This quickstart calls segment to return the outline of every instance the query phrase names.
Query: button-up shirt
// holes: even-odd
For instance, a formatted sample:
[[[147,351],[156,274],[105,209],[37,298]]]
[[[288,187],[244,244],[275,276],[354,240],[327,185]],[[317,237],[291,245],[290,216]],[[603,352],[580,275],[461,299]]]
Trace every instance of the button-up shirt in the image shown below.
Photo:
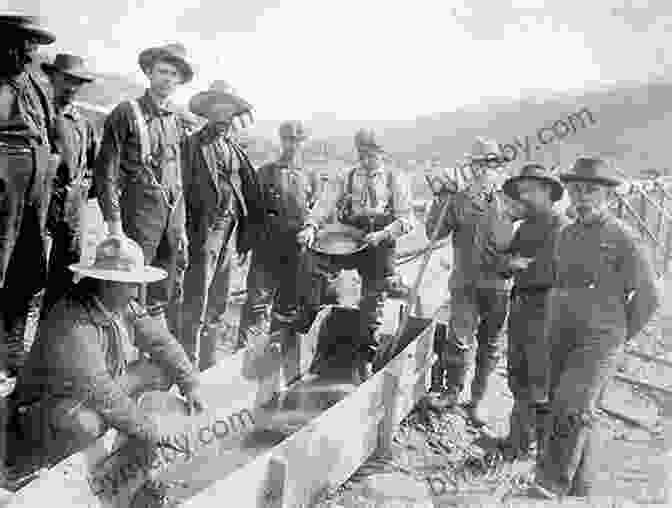
[[[317,227],[321,226],[328,217],[338,213],[348,222],[355,223],[377,222],[384,217],[390,217],[393,221],[384,228],[394,240],[411,232],[413,228],[410,186],[404,174],[385,167],[370,171],[362,167],[355,167],[343,176],[331,181],[325,186],[306,222]]]
[[[0,82],[0,125],[5,122],[11,123],[16,122],[22,122],[28,129],[28,133],[42,145],[53,145],[52,131],[53,125],[53,111],[46,95],[36,79],[27,72],[24,72],[17,77]]]
[[[554,284],[553,261],[553,251],[554,243],[561,228],[567,225],[569,221],[565,215],[555,210],[541,212],[526,219],[517,230],[509,250],[514,257],[526,257],[534,259],[525,270],[516,273],[513,284],[518,288],[549,288]]]
[[[106,120],[100,151],[96,163],[96,174],[95,179],[103,215],[106,221],[121,221],[119,200],[120,190],[126,178],[131,177],[146,181],[150,176],[146,170],[153,171],[156,181],[167,187],[172,197],[181,190],[180,144],[185,134],[182,129],[174,107],[170,104],[165,107],[158,106],[148,93],[137,100],[147,124],[151,156],[158,162],[157,167],[149,167],[141,158],[141,143],[136,120],[130,102],[121,102],[109,115]]]

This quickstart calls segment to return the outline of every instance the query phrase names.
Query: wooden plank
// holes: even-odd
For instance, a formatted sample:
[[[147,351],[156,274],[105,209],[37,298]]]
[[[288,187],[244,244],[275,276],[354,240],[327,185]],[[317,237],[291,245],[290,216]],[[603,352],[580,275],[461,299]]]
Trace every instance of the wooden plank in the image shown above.
[[[211,411],[204,418],[224,418],[244,410],[255,410],[273,398],[284,385],[283,368],[286,364],[277,352],[265,350],[265,342],[269,339],[261,337],[261,341],[221,361],[214,367],[201,374],[203,396]],[[60,506],[128,506],[122,502],[130,494],[122,489],[119,494],[106,501],[96,497],[87,478],[96,470],[97,463],[111,451],[111,438],[116,434],[112,431],[86,449],[68,458],[40,475],[38,479],[21,489],[9,506],[23,506],[40,503],[46,498],[56,500]],[[315,349],[319,328],[332,309],[328,307],[320,312],[309,333],[302,337],[297,360],[300,368],[290,367],[290,372],[305,371],[311,363]],[[131,483],[127,487],[132,490],[138,486]],[[198,425],[200,420],[192,424]]]
[[[296,507],[310,506],[319,494],[344,482],[379,446],[381,428],[388,429],[397,425],[410,409],[426,392],[429,386],[435,322],[432,322],[385,367],[360,386],[352,393],[313,420],[298,432],[237,471],[216,482],[184,502],[182,506],[192,508],[209,506],[226,498],[236,500],[236,506],[255,508],[259,506]]]
[[[657,405],[654,401],[642,394],[633,391],[629,383],[616,379],[611,379],[607,385],[600,399],[600,405],[603,410],[622,419],[641,426],[648,429],[653,429],[658,422],[660,417],[659,409]]]

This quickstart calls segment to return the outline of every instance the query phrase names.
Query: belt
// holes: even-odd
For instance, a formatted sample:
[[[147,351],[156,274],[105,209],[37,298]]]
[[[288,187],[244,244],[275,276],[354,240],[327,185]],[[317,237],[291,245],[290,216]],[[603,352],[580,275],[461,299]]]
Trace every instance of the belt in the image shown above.
[[[541,285],[539,286],[528,286],[524,287],[514,286],[511,291],[511,296],[514,297],[520,295],[524,295],[529,296],[539,294],[543,294],[551,290],[551,286],[545,286]]]

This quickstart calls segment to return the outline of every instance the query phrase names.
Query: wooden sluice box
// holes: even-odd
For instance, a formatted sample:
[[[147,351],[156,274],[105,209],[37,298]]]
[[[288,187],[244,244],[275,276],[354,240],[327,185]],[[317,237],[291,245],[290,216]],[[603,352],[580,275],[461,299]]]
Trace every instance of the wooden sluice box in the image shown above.
[[[152,453],[133,441],[115,438],[113,430],[87,449],[42,472],[36,479],[15,493],[7,507],[39,507],[47,501],[55,506],[135,508],[154,506],[202,507],[225,504],[241,507],[309,507],[320,494],[345,482],[374,451],[389,448],[396,427],[426,393],[430,384],[435,327],[433,320],[411,317],[406,332],[399,342],[397,353],[389,363],[360,385],[352,384],[351,372],[341,366],[321,370],[319,375],[309,373],[319,341],[324,340],[324,332],[342,320],[352,320],[358,310],[341,307],[327,307],[321,311],[307,334],[299,337],[294,349],[284,357],[275,349],[267,348],[268,337],[225,359],[202,375],[204,397],[208,405],[207,414],[186,418],[180,399],[155,392],[142,398],[140,404],[156,412],[170,415],[184,431],[179,441]]]

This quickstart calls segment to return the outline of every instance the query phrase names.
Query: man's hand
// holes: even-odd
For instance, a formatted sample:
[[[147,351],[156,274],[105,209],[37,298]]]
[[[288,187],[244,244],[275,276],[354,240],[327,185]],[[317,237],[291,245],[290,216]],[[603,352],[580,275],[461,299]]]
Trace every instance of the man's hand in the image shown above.
[[[184,394],[188,407],[189,415],[197,414],[203,412],[207,409],[207,405],[202,397],[198,388],[195,388]]]
[[[314,226],[305,226],[297,235],[297,243],[304,246],[309,247],[312,245],[315,239],[315,235],[316,231]]]
[[[387,239],[389,239],[390,234],[386,231],[379,231],[373,232],[367,234],[363,239],[364,242],[372,246],[378,246],[382,242]]]
[[[517,257],[512,259],[509,263],[510,268],[515,271],[519,271],[526,270],[531,262],[533,262],[535,258],[523,257]]]
[[[241,267],[245,265],[248,261],[250,257],[250,252],[252,251],[248,251],[243,254],[238,256],[238,266]]]

